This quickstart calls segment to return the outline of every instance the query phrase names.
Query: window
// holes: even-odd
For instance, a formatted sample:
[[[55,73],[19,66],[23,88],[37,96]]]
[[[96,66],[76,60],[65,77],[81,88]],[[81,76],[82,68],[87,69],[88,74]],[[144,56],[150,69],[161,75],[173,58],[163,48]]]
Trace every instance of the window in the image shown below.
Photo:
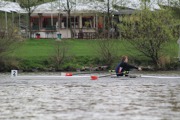
[[[51,18],[44,18],[42,24],[43,28],[45,28],[47,30],[55,30],[56,28],[56,22],[58,21],[57,18],[53,18],[51,21]],[[52,22],[52,23],[51,24],[51,22]]]
[[[32,30],[39,30],[39,18],[31,18],[31,24]]]
[[[70,28],[70,19],[71,19],[71,24],[72,28],[78,28],[79,26],[79,17],[71,17],[69,20],[68,18],[68,25],[67,22],[67,17],[63,17],[62,19],[61,28],[68,28],[66,27]]]
[[[85,16],[87,17],[83,17],[82,20],[82,24],[83,28],[93,28],[93,16]]]

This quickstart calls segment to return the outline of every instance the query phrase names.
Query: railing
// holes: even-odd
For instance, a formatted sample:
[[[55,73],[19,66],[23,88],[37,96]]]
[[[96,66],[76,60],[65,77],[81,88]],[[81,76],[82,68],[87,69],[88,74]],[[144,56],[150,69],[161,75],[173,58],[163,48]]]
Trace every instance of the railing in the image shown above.
[[[40,29],[42,28],[38,28],[40,27],[35,25],[32,27],[32,31],[40,31],[44,29],[45,32],[46,30],[49,31],[56,31],[56,26],[45,26],[47,27]]]
[[[96,32],[79,32],[78,34],[78,38],[81,39],[95,39],[96,37]]]

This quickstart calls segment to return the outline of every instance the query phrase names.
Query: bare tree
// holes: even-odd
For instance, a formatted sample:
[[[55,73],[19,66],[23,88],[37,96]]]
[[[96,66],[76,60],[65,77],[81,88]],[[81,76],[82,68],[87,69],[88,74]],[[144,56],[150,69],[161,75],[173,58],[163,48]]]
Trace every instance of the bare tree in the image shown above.
[[[17,45],[16,43],[23,40],[18,33],[18,28],[14,26],[11,26],[11,24],[8,24],[7,29],[6,27],[3,23],[5,22],[1,21],[0,26],[1,26],[0,37],[0,57],[2,60],[4,56],[8,56],[6,55],[17,47],[16,45]]]
[[[50,2],[51,1],[51,2],[55,0],[19,0],[18,1],[21,6],[22,7],[26,9],[28,16],[28,22],[29,36],[31,39],[32,28],[31,27],[31,23],[30,19],[31,15],[33,12],[37,7],[37,5],[47,2]]]
[[[68,21],[70,29],[70,38],[72,38],[73,34],[72,26],[71,21],[71,13],[72,9],[74,9],[76,5],[76,0],[66,0],[66,3],[62,3],[62,7],[63,6],[65,11],[67,12],[68,18],[69,20]]]
[[[111,25],[112,21],[111,23],[112,19],[112,12],[113,14],[112,8],[114,1],[108,0],[96,0],[101,2],[104,4],[101,4],[97,7],[101,8],[105,18],[105,19],[104,23],[106,20],[105,29],[104,27],[105,32],[104,30],[105,33],[103,34],[106,34],[109,39],[110,37],[110,33],[109,32],[112,26]]]
[[[12,37],[12,33],[11,35],[12,31],[8,31],[11,36],[7,36],[5,32],[1,32],[0,35],[0,55],[1,57],[5,55],[4,53],[6,53],[9,49],[12,44],[16,43],[16,39],[15,41]]]
[[[1,20],[0,25],[0,58],[2,58],[3,60],[4,55],[5,57],[7,53],[16,47],[18,47],[13,44],[15,44],[19,41],[23,40],[22,39],[19,34],[18,32],[18,28],[17,27],[12,25],[10,20],[6,19],[5,21],[4,18],[0,18],[1,19],[0,22]],[[2,1],[4,2],[1,2],[0,7],[3,7],[9,4],[10,3],[6,1]]]
[[[114,40],[111,40],[107,38],[108,39],[102,39],[98,41],[97,45],[97,49],[96,49],[98,57],[101,61],[109,67],[111,66],[117,56],[117,53],[118,49]]]
[[[144,9],[147,9],[147,4],[151,2],[151,0],[139,0],[143,3]]]
[[[55,44],[55,53],[52,57],[53,65],[57,71],[58,70],[63,66],[61,66],[67,56],[68,52],[68,46],[66,42],[62,41],[57,41]]]
[[[102,39],[98,41],[97,48],[97,54],[98,56],[104,63],[105,64],[109,67],[111,66],[115,59],[118,55],[117,56],[118,47],[116,45],[115,41],[110,39],[111,32],[110,32],[113,27],[114,27],[113,24],[114,24],[113,21],[113,15],[115,8],[118,9],[120,9],[120,6],[118,5],[125,5],[126,3],[126,1],[124,0],[98,0],[102,2],[103,2],[104,5],[103,6],[99,6],[104,12],[105,17],[105,21],[103,22],[107,22],[105,24],[105,31],[104,31],[106,36],[102,36],[105,38],[102,38]]]
[[[115,31],[114,27],[115,27],[117,23],[112,19],[114,19],[113,16],[114,18],[114,13],[117,12],[117,13],[121,11],[121,9],[125,8],[128,2],[130,2],[130,0],[95,0],[100,2],[99,5],[95,5],[95,7],[98,7],[101,11],[103,13],[104,19],[105,20],[104,23],[104,30],[103,28],[104,32],[104,37],[106,37],[110,38],[112,34],[113,37],[114,35],[113,36],[114,32],[112,31]]]

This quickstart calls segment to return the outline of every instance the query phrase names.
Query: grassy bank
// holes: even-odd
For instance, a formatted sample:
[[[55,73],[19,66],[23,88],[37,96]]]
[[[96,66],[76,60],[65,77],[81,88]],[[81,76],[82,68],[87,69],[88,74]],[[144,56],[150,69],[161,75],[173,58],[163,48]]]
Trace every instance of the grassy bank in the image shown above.
[[[55,47],[58,43],[61,47],[65,44],[62,44],[53,39],[30,39],[26,40],[17,47],[9,56],[10,56],[14,58],[20,59],[20,69],[22,68],[23,69],[40,68],[44,69],[48,67],[52,67],[52,63],[51,58],[55,53],[56,47]],[[97,52],[98,52],[97,48],[99,40],[88,40],[70,39],[66,39],[62,41],[67,45],[68,50],[66,54],[71,57],[71,59],[67,59],[63,64],[64,68],[68,66],[77,67],[84,66],[92,64],[101,64],[101,61],[96,60],[99,58]],[[117,56],[127,55],[130,56],[131,60],[136,61],[140,61],[139,64],[150,64],[146,62],[150,62],[148,58],[144,57],[143,55],[133,48],[134,47],[127,42],[128,41],[122,40],[113,40],[114,43],[117,50],[116,52]],[[178,53],[178,45],[176,41],[177,40],[174,40],[164,45],[164,48],[163,52],[164,52],[166,56],[168,56],[172,58],[176,57]],[[119,58],[114,62],[117,64],[116,62],[118,62]]]
[[[55,50],[55,46],[57,43],[58,42],[53,39],[31,39],[24,41],[11,55],[18,58],[27,59],[42,59],[47,58],[53,54]],[[98,40],[81,40],[77,39],[71,40],[73,39],[64,39],[66,40],[62,40],[67,44],[68,48],[68,53],[69,55],[80,56],[87,56],[92,57],[96,56],[97,49],[96,49],[98,45]],[[135,56],[139,53],[138,52],[132,48],[132,47],[127,41],[121,40],[114,40],[115,43],[117,48],[118,48],[118,53],[119,55],[126,54],[130,55]]]

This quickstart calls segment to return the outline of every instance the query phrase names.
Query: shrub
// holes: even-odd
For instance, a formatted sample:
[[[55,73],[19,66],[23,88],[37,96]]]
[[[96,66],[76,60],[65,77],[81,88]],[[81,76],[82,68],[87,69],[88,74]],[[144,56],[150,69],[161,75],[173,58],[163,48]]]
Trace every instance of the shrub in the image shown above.
[[[9,52],[13,51],[13,50],[18,47],[17,46],[18,44],[16,43],[23,40],[19,34],[18,32],[18,28],[14,26],[14,27],[9,24],[8,23],[7,30],[3,23],[3,20],[0,24],[1,25],[0,34],[0,62],[1,70],[8,70],[12,68],[17,68],[18,64],[19,64],[16,58],[11,58],[7,57]]]
[[[1,67],[0,66],[0,71],[9,71],[13,69],[19,69],[19,60],[15,58],[9,57],[4,57],[0,59],[0,63]]]
[[[164,70],[173,70],[178,68],[178,64],[179,64],[177,60],[174,59],[169,56],[161,56],[159,59],[159,69]]]

